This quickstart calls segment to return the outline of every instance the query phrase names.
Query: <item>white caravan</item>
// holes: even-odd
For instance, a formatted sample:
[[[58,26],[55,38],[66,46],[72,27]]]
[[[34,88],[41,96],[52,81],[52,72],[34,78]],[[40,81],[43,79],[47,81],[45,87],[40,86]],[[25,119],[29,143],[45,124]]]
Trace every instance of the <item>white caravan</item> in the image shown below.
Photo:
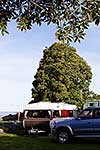
[[[32,129],[32,130],[37,132],[42,131],[44,131],[48,133],[50,132],[50,120],[54,118],[58,118],[59,119],[68,117],[72,117],[76,115],[77,107],[76,105],[68,104],[60,102],[60,103],[43,102],[39,102],[35,103],[29,104],[28,105],[24,107],[24,115],[23,124],[24,128],[28,130]]]

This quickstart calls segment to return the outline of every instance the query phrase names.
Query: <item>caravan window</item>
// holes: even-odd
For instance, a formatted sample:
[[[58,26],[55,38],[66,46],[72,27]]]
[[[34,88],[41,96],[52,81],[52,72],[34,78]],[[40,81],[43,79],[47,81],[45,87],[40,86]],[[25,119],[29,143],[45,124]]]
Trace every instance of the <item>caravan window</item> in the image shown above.
[[[61,117],[73,117],[73,111],[71,110],[61,110]]]
[[[54,119],[56,117],[60,117],[59,110],[55,110],[54,109],[53,114]]]
[[[50,111],[46,110],[29,110],[25,112],[25,118],[50,118]]]

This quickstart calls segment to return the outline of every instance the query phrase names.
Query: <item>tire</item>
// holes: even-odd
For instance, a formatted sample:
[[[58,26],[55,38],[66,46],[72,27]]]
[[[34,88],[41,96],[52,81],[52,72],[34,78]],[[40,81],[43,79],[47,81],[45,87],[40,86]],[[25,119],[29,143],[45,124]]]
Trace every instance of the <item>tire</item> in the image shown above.
[[[58,131],[57,134],[57,141],[62,144],[66,143],[70,143],[69,142],[71,138],[69,131],[65,129],[62,129]]]

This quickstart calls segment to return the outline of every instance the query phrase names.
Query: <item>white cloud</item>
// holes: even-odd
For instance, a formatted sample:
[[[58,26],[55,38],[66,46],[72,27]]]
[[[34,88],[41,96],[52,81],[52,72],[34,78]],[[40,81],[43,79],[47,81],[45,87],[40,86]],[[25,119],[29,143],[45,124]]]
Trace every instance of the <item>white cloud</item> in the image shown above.
[[[90,66],[91,66],[93,75],[92,82],[90,86],[91,89],[95,92],[99,94],[100,94],[100,76],[99,78],[100,74],[100,26],[96,26],[93,24],[92,23],[88,30],[85,31],[87,31],[85,39],[80,42],[82,43],[77,43],[73,44],[76,48],[78,52],[78,54],[84,58]]]
[[[9,26],[9,30],[10,34],[4,37],[0,37],[0,92],[1,90],[0,99],[0,111],[3,110],[15,110],[13,111],[20,109],[24,104],[29,102],[31,98],[31,94],[32,82],[34,80],[34,76],[38,67],[40,59],[41,59],[42,55],[42,51],[44,47],[50,45],[54,40],[52,27],[46,29],[44,25],[40,28],[36,26],[30,31],[26,32],[19,32],[16,30],[14,22],[12,22]]]
[[[92,70],[93,78],[92,76],[92,81],[90,87],[90,89],[99,94],[100,94],[100,53],[97,49],[97,52],[95,49],[90,51],[89,50],[85,51],[81,51],[81,50],[77,52],[81,55],[79,56],[82,56],[90,66]],[[100,42],[99,45],[100,47]]]
[[[8,110],[16,111],[21,109],[25,103],[29,102],[31,98],[31,93],[32,83],[37,66],[38,63],[36,59],[33,59],[33,57],[28,55],[21,55],[21,53],[19,54],[6,54],[0,55],[0,112],[1,110],[10,111]]]

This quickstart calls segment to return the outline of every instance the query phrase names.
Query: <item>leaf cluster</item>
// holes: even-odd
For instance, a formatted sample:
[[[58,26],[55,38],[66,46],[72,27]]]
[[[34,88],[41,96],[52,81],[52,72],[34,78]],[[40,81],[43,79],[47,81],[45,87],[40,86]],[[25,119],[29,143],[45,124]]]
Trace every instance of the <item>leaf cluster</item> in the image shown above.
[[[89,23],[93,22],[97,25],[99,25],[100,21],[100,0],[12,0],[0,0],[0,30],[2,34],[3,35],[8,32],[7,29],[7,24],[12,20],[16,20],[17,26],[18,29],[24,31],[22,30],[27,30],[32,28],[32,25],[36,23],[36,24],[41,25],[42,23],[46,23],[47,25],[51,24],[51,23],[56,25],[57,29],[56,33],[56,37],[61,41],[63,42],[68,41],[66,42],[75,41],[73,42],[79,41],[80,43],[80,39],[83,39],[85,35],[85,29],[88,29],[89,25]]]

